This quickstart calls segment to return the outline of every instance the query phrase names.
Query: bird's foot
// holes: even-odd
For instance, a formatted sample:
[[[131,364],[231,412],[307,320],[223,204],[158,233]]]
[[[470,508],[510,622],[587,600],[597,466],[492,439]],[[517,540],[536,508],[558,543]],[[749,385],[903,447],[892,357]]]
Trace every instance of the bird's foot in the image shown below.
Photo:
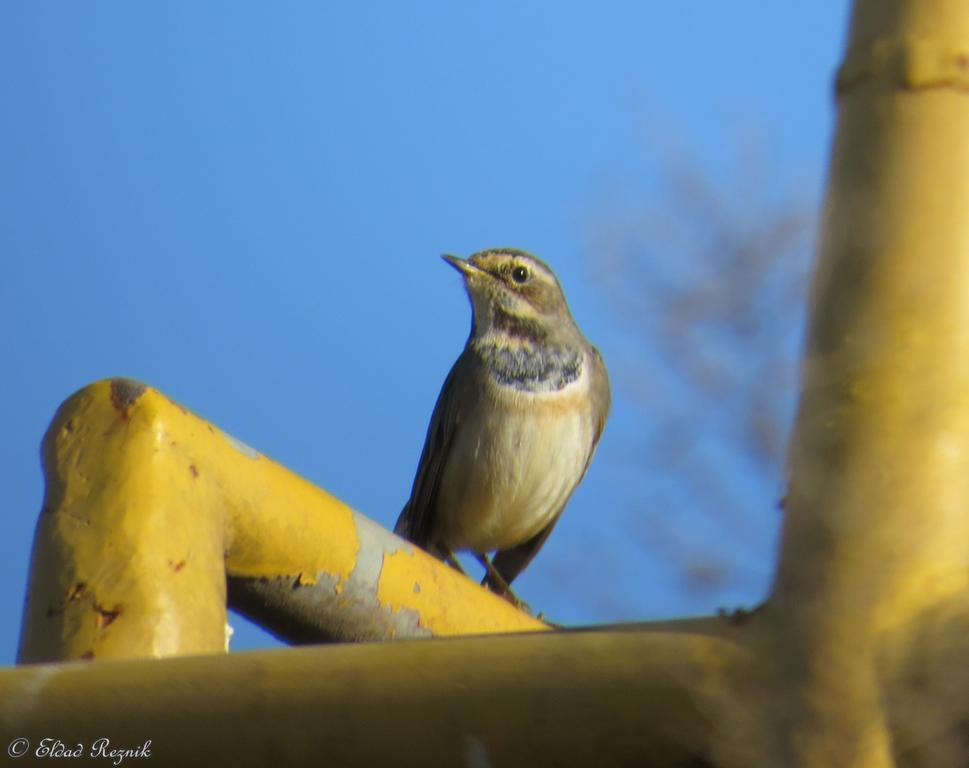
[[[513,605],[517,609],[526,613],[531,616],[535,617],[535,614],[527,603],[520,599],[515,592],[510,589],[504,592],[495,592],[500,596]]]
[[[550,620],[543,612],[539,612],[535,617],[537,619],[548,625],[550,627],[554,629],[565,629],[567,626],[561,623]]]
[[[515,607],[533,616],[535,615],[528,604],[521,600],[485,554],[475,553],[476,557],[485,569],[486,573],[481,585],[487,586],[491,591],[505,599]]]

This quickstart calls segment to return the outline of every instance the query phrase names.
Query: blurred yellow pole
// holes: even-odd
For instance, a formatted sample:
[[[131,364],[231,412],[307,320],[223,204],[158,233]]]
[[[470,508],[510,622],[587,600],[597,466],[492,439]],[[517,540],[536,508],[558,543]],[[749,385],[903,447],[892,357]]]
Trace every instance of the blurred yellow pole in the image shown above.
[[[206,657],[30,666],[0,670],[0,688],[6,701],[0,749],[23,737],[34,750],[45,737],[83,746],[86,753],[97,738],[109,738],[116,748],[134,748],[151,739],[149,765],[422,766],[698,766],[721,727],[716,721],[726,661],[742,653],[715,636],[620,631],[554,632],[427,641],[325,646]]]
[[[781,685],[793,694],[774,722],[782,738],[776,763],[791,766],[890,766],[903,756],[918,765],[965,764],[966,742],[954,742],[944,717],[964,717],[968,678],[964,663],[951,667],[954,642],[963,650],[969,605],[969,4],[965,0],[858,0],[853,12],[848,53],[838,79],[838,124],[827,194],[821,249],[814,280],[812,317],[803,371],[803,394],[790,453],[791,482],[781,557],[769,613]],[[939,703],[940,690],[957,683],[962,703]],[[912,752],[900,752],[900,731]]]
[[[247,614],[270,615],[259,599],[305,624],[315,622],[316,639],[370,639],[495,632],[545,628],[539,622],[358,514],[341,502],[193,415],[155,391],[131,380],[116,379],[92,384],[63,403],[44,440],[43,455],[48,489],[36,532],[19,659],[24,662],[62,659],[158,656],[222,651],[225,647],[226,579],[228,574]]]

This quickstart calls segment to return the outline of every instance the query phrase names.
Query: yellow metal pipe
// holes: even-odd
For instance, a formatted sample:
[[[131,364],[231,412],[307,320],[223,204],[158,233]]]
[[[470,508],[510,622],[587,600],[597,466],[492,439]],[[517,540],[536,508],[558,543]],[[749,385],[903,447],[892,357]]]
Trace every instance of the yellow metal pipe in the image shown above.
[[[149,739],[150,765],[306,766],[441,765],[492,766],[707,766],[711,747],[745,712],[745,703],[722,699],[749,660],[743,648],[717,635],[631,631],[567,631],[413,642],[320,646],[213,657],[110,661],[94,664],[36,665],[0,670],[0,686],[6,706],[1,710],[5,749],[18,738],[31,755],[44,738],[56,738],[87,753],[98,738],[108,738],[117,749],[142,747]]]
[[[768,616],[774,623],[773,644],[782,684],[797,693],[777,713],[776,729],[787,730],[776,763],[791,766],[891,766],[900,758],[898,726],[925,765],[949,764],[937,750],[953,750],[949,726],[923,717],[931,697],[895,685],[919,664],[920,685],[936,692],[967,676],[911,657],[914,646],[941,648],[955,642],[969,611],[969,227],[969,4],[962,0],[861,0],[855,4],[847,56],[838,76],[839,111],[803,376],[802,399],[790,450],[790,486],[780,562]]]
[[[277,609],[316,620],[317,639],[366,639],[501,632],[545,628],[541,623],[363,517],[330,495],[205,422],[151,388],[129,380],[113,378],[82,389],[62,404],[43,442],[47,492],[36,532],[19,658],[23,662],[63,659],[129,657],[218,652],[224,649],[227,574],[249,613],[260,614],[258,598],[276,589]]]

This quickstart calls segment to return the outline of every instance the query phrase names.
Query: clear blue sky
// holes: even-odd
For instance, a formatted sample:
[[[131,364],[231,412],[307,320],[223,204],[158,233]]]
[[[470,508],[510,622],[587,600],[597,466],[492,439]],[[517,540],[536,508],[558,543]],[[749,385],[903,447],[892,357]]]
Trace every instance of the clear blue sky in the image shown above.
[[[473,2],[379,3],[213,2],[10,2],[0,5],[0,421],[0,475],[4,490],[0,569],[8,588],[0,609],[0,664],[14,659],[34,523],[43,498],[38,443],[59,402],[86,383],[116,374],[139,378],[388,526],[406,499],[437,390],[468,334],[469,310],[457,277],[437,255],[509,244],[536,252],[556,268],[580,324],[609,360],[623,354],[607,304],[590,277],[589,230],[607,198],[654,182],[644,147],[650,133],[672,134],[715,174],[721,173],[737,122],[754,124],[769,149],[772,174],[814,203],[820,194],[833,120],[831,82],[846,32],[848,3]],[[672,587],[672,577],[611,529],[610,516],[630,493],[623,446],[607,429],[597,460],[551,540],[517,585],[529,603],[566,622],[642,619],[714,610],[721,603],[757,601],[768,583],[774,530],[763,533],[758,588],[699,604]],[[250,649],[268,641],[243,625],[237,647]],[[613,425],[630,416],[618,381]],[[583,579],[581,592],[566,588],[563,572]],[[607,546],[584,550],[591,531]]]

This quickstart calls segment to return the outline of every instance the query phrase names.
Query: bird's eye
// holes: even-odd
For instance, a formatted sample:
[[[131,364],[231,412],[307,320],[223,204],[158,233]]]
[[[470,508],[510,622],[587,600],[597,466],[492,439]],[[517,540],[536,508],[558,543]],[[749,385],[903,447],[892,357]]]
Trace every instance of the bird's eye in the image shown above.
[[[525,283],[529,277],[529,270],[524,266],[519,265],[519,266],[514,267],[511,273],[512,278],[516,283],[521,284]]]

